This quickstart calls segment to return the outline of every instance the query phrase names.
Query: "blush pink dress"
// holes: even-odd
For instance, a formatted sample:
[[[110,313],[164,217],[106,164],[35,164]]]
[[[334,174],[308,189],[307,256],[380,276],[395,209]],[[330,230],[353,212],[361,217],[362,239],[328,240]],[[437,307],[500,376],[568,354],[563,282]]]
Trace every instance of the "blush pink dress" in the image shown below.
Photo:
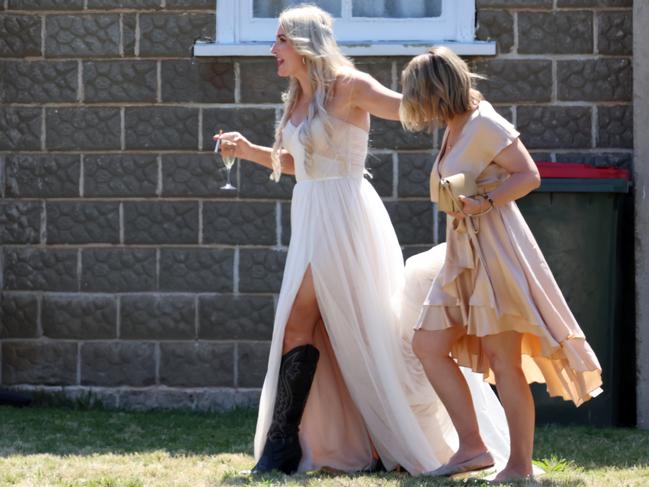
[[[514,201],[496,208],[483,216],[467,218],[460,223],[448,217],[446,258],[425,299],[416,327],[428,330],[439,330],[455,325],[466,326],[467,334],[454,345],[451,355],[461,364],[483,374],[488,381],[493,383],[494,377],[489,361],[481,346],[481,337],[507,331],[522,333],[522,364],[527,381],[545,383],[550,396],[559,396],[578,405],[601,393],[601,368],[598,360],[568,306],[539,247]],[[481,101],[464,126],[453,149],[446,150],[446,133],[442,143],[442,148],[431,173],[431,199],[436,202],[439,179],[463,172],[475,177],[480,192],[493,191],[510,175],[493,161],[496,155],[516,140],[520,135],[511,124],[496,112],[489,102]]]

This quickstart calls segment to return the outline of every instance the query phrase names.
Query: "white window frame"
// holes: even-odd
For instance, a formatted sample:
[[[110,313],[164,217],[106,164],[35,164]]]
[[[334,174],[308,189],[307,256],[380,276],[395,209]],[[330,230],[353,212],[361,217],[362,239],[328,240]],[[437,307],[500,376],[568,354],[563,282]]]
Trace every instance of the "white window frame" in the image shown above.
[[[460,55],[496,55],[496,42],[475,40],[475,0],[442,0],[442,16],[438,18],[415,19],[409,18],[351,17],[351,0],[341,0],[342,18],[334,18],[334,33],[344,53],[351,56],[373,56],[412,55],[422,53],[429,45],[445,45]],[[277,23],[275,18],[253,18],[252,6],[254,0],[217,0],[216,5],[216,42],[198,41],[194,47],[194,56],[270,56],[270,47],[274,39]]]

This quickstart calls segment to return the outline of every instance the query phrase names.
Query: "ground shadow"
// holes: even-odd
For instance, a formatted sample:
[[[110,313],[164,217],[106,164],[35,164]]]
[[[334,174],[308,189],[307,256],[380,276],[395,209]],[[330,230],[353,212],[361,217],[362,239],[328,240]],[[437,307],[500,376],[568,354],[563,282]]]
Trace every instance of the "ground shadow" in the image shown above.
[[[0,406],[0,456],[20,454],[89,455],[100,453],[125,454],[152,451],[164,451],[171,455],[203,454],[208,455],[231,453],[251,454],[256,415],[256,410],[236,410],[226,413],[201,413],[188,411],[160,412],[127,412],[95,408],[85,409],[40,407],[17,408]]]
[[[577,426],[568,427],[564,426],[544,426],[536,429],[534,459],[543,459],[548,465],[540,465],[547,469],[555,466],[559,468],[567,466],[588,469],[609,467],[618,468],[626,468],[631,466],[644,467],[649,466],[649,431],[632,428],[608,428]]]
[[[392,473],[386,474],[330,474],[319,472],[291,476],[286,476],[279,474],[271,474],[260,476],[253,476],[243,473],[226,476],[220,480],[220,485],[238,487],[256,485],[278,485],[315,483],[320,480],[333,479],[351,481],[356,478],[363,477],[362,485],[372,485],[387,481],[400,487],[449,486],[456,486],[479,487],[489,485],[484,479],[465,478],[456,480],[441,478],[434,478],[423,476],[414,477],[407,474],[396,474]],[[541,478],[537,480],[520,482],[510,484],[531,487],[576,487],[585,485],[585,482],[573,480],[557,481]]]

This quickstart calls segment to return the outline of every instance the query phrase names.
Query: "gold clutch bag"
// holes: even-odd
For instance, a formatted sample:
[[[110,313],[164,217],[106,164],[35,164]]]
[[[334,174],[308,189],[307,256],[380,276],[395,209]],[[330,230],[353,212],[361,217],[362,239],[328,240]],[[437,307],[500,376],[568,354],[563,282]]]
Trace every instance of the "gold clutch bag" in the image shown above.
[[[469,197],[477,194],[478,190],[475,179],[466,173],[459,173],[446,178],[442,178],[439,182],[439,193],[438,206],[439,210],[448,213],[460,212],[463,208],[458,196],[462,195]]]

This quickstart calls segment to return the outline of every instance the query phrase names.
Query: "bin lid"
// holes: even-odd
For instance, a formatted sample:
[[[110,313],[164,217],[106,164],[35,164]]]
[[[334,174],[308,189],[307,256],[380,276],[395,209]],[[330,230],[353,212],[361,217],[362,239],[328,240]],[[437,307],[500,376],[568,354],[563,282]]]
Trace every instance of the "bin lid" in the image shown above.
[[[629,170],[613,167],[598,167],[586,164],[558,163],[550,162],[537,162],[541,178],[541,186],[535,191],[542,192],[600,193],[628,193],[630,188],[630,174]]]
[[[587,164],[581,164],[546,162],[536,162],[542,178],[581,179],[622,179],[630,182],[630,172],[626,169],[614,167],[598,167]]]

